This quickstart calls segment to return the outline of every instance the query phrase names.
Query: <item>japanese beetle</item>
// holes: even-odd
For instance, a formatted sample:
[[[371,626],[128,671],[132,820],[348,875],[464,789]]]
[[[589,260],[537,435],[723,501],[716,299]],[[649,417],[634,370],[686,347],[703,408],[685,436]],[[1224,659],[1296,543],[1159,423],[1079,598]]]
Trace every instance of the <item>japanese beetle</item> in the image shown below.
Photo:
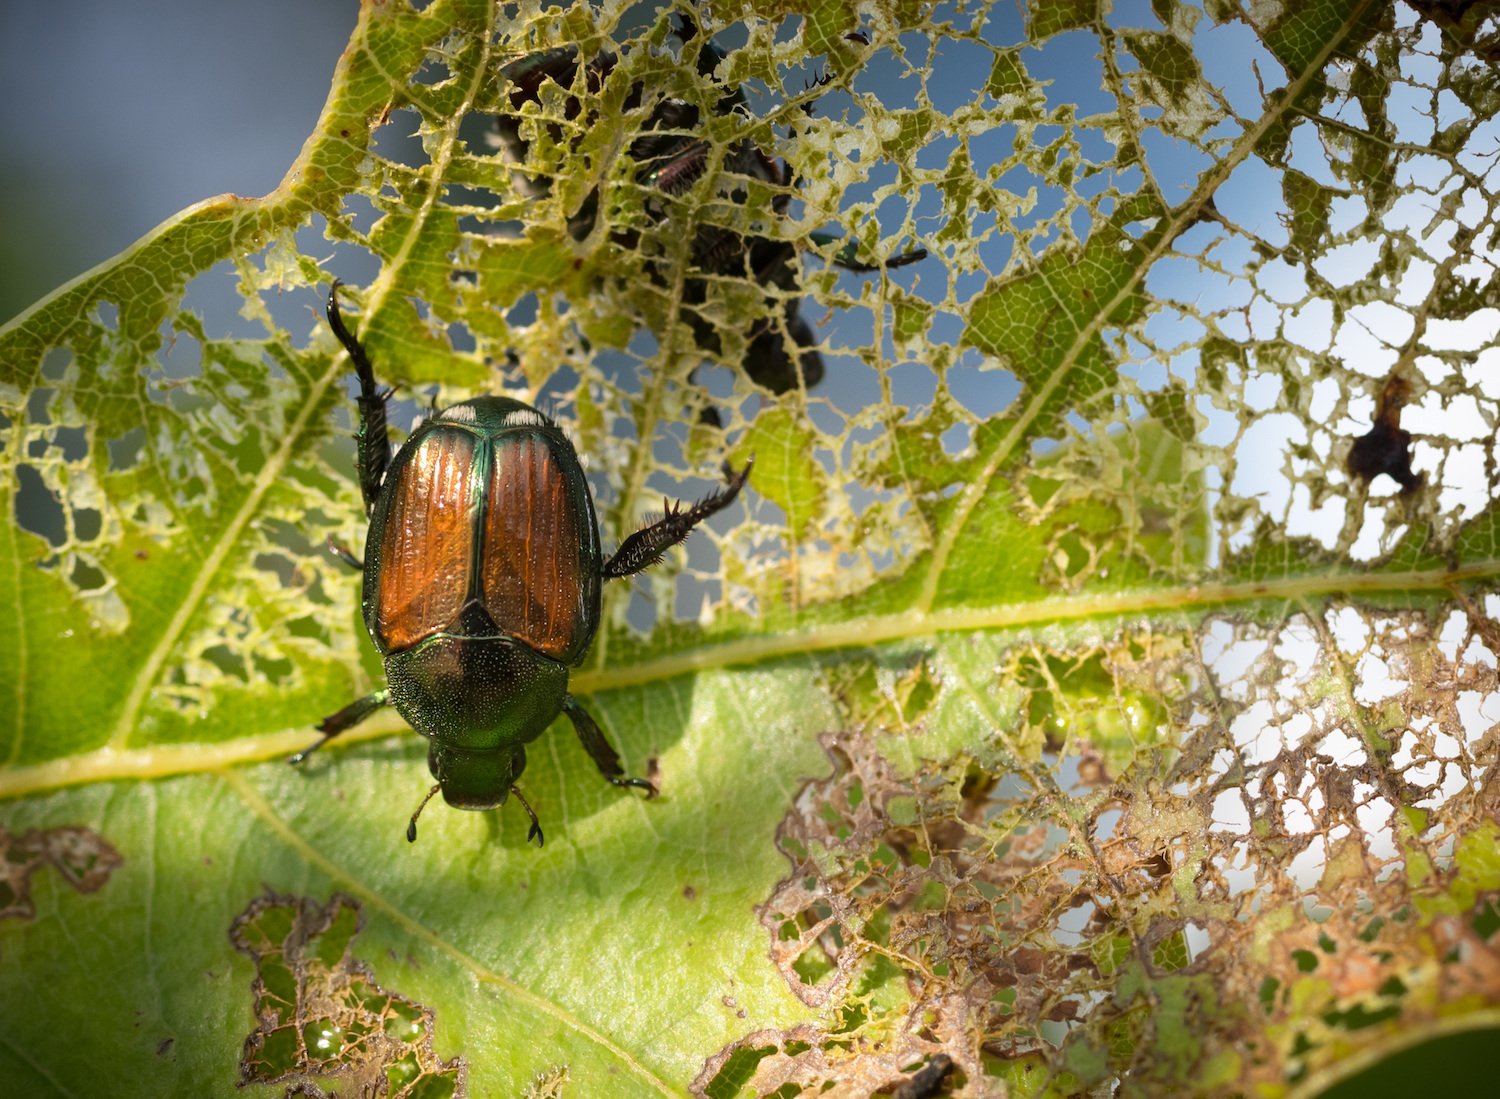
[[[825,371],[813,330],[799,314],[797,245],[789,240],[739,234],[719,226],[703,224],[695,228],[689,264],[697,273],[682,282],[682,314],[700,348],[713,355],[721,352],[720,336],[698,308],[707,302],[709,278],[740,275],[780,294],[766,299],[769,309],[781,308],[785,325],[764,318],[751,329],[741,364],[752,380],[776,394],[819,383]],[[703,122],[697,105],[665,97],[654,105],[641,133],[629,144],[629,157],[637,165],[636,180],[647,190],[646,213],[657,222],[668,219],[671,198],[684,194],[706,170],[711,150],[709,141],[696,136]],[[539,102],[541,85],[549,79],[567,91],[577,87],[580,56],[577,47],[562,47],[523,56],[501,67],[513,113],[501,113],[497,119],[500,153],[518,168],[513,177],[516,187],[533,198],[547,195],[550,182],[521,172],[528,153],[520,111],[527,102]],[[727,178],[743,177],[768,183],[775,189],[771,212],[781,217],[789,207],[794,180],[790,167],[743,138],[725,151],[721,168]],[[833,254],[830,262],[849,271],[866,272],[899,267],[926,258],[926,249],[916,248],[879,263],[862,262],[853,243],[846,243]],[[600,195],[595,189],[568,220],[569,233],[579,242],[594,232]],[[584,66],[583,85],[590,94],[597,93],[619,62],[615,54],[602,52]],[[712,81],[726,55],[708,40],[697,53],[697,72]],[[726,85],[714,108],[719,115],[750,112],[742,91]],[[564,107],[564,120],[577,121],[586,109],[576,94],[569,94]],[[697,35],[694,22],[679,14],[675,34],[685,45]],[[636,229],[614,232],[615,243],[633,250],[641,239]],[[735,185],[721,193],[731,202],[742,206],[749,200],[746,186]],[[807,241],[822,248],[840,243],[838,236],[813,232]],[[636,83],[625,98],[624,109],[639,108],[644,90]],[[831,79],[826,73],[817,79],[820,86]],[[652,264],[647,269],[665,283]]]
[[[454,405],[422,423],[392,457],[385,408],[392,391],[378,389],[369,357],[342,320],[335,281],[326,306],[329,325],[350,356],[358,377],[357,469],[369,525],[365,560],[334,547],[340,557],[363,570],[363,616],[368,633],[384,661],[388,686],[355,701],[319,723],[322,739],[290,759],[294,763],[388,704],[430,742],[428,761],[435,783],[412,815],[406,838],[415,841],[417,815],[439,789],[450,806],[479,811],[498,808],[514,793],[532,821],[527,839],[543,840],[538,818],[515,785],[526,764],[525,747],[566,713],[589,755],[609,783],[657,793],[647,780],[626,777],[618,755],[587,711],[567,692],[569,668],[582,663],[600,623],[602,581],[640,573],[738,495],[750,471],[724,466],[726,485],[690,507],[668,506],[662,518],[627,537],[613,556],[604,561],[592,498],[574,447],[559,427],[535,408],[507,397],[483,396]]]

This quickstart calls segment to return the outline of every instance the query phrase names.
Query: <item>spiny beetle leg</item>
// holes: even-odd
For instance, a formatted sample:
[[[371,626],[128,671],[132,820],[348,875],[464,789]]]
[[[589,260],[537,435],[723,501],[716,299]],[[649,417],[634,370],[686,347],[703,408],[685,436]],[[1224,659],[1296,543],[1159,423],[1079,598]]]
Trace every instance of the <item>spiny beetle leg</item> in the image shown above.
[[[695,526],[732,502],[743,486],[753,465],[753,456],[741,471],[735,472],[726,460],[723,468],[726,485],[685,510],[680,504],[664,503],[665,513],[661,519],[627,537],[612,558],[602,566],[601,575],[606,579],[619,578],[635,574],[659,561],[667,549],[683,541]]]
[[[382,390],[377,386],[372,365],[363,347],[345,326],[338,306],[338,290],[343,284],[336,279],[330,290],[327,313],[330,326],[348,353],[356,371],[360,387],[357,403],[360,415],[360,424],[355,436],[357,447],[357,462],[361,491],[367,514],[372,514],[390,459],[390,446],[387,419],[387,406],[392,390]]]
[[[326,550],[335,558],[357,571],[363,571],[365,567],[364,561],[355,555],[347,545],[331,537],[326,542]]]
[[[645,779],[626,777],[620,758],[592,718],[573,696],[569,695],[564,701],[563,708],[573,724],[583,746],[603,776],[612,784],[618,787],[630,787],[644,790],[648,798],[654,798],[658,792],[655,786]]]
[[[526,841],[536,840],[539,850],[544,844],[544,837],[537,815],[527,801],[518,787],[513,785],[509,791],[521,805],[529,817],[531,822]]]
[[[376,711],[390,702],[389,690],[379,690],[356,700],[335,713],[323,719],[316,728],[323,734],[319,741],[288,758],[288,763],[295,765],[304,762],[307,757],[338,735],[369,717]]]

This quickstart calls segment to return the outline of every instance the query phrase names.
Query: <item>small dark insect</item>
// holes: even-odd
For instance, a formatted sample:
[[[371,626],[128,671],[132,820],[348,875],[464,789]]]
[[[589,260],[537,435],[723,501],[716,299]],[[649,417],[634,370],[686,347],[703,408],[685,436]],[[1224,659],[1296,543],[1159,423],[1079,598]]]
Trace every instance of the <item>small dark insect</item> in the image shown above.
[[[1410,394],[1410,382],[1401,374],[1393,374],[1384,385],[1379,396],[1372,430],[1353,441],[1346,460],[1346,468],[1350,474],[1368,483],[1384,472],[1401,485],[1403,495],[1409,494],[1421,484],[1423,478],[1411,468],[1411,434],[1400,427],[1401,411]]]
[[[626,777],[618,755],[587,711],[567,692],[569,668],[582,663],[600,623],[602,582],[642,572],[738,495],[751,469],[724,468],[725,486],[692,506],[666,505],[664,517],[629,536],[610,559],[604,561],[592,498],[575,450],[559,427],[536,409],[507,397],[484,396],[454,405],[421,424],[392,457],[385,408],[392,391],[378,389],[369,357],[341,320],[335,281],[328,300],[328,322],[347,351],[359,377],[357,467],[369,525],[365,560],[334,546],[335,555],[363,571],[363,614],[368,633],[384,660],[388,686],[357,700],[320,722],[321,740],[291,758],[293,764],[383,707],[391,704],[412,727],[430,740],[429,768],[436,781],[412,816],[406,838],[415,841],[417,815],[439,789],[450,806],[473,810],[498,809],[513,793],[532,820],[527,839],[543,839],[537,816],[515,785],[526,764],[525,747],[564,712],[599,770],[611,784],[657,793],[650,781]]]
[[[670,198],[686,193],[707,169],[712,147],[700,134],[703,120],[697,105],[666,97],[653,106],[643,130],[628,146],[638,182],[647,188],[646,213],[657,223],[669,218]],[[742,365],[753,381],[778,394],[820,381],[825,371],[813,330],[801,316],[798,298],[766,298],[771,314],[781,304],[784,326],[767,317],[750,330]],[[690,260],[692,268],[706,276],[741,276],[783,294],[794,294],[800,281],[796,246],[792,241],[742,235],[716,225],[699,225],[694,232]],[[499,71],[509,83],[509,103],[518,113],[527,102],[539,102],[541,85],[550,80],[568,91],[578,86],[579,50],[567,47],[527,55],[507,64]],[[762,181],[776,188],[770,212],[781,217],[788,210],[794,181],[788,165],[769,156],[748,140],[740,140],[723,152],[724,175]],[[683,315],[701,349],[713,355],[721,352],[720,336],[698,308],[707,300],[708,278],[688,277],[683,286]],[[925,258],[926,250],[917,247],[879,264],[861,261],[852,242],[835,251],[831,262],[850,271],[867,272],[903,266]],[[522,115],[502,113],[497,120],[502,155],[519,167],[527,161],[528,143],[521,133]],[[620,59],[605,51],[584,65],[583,87],[591,95],[598,93]],[[599,197],[596,189],[569,219],[569,232],[580,241],[595,229]],[[706,40],[697,51],[697,72],[712,80],[727,55]],[[748,113],[748,103],[739,88],[723,87],[715,109],[718,114]],[[516,171],[515,180],[521,191],[537,198],[548,194],[550,182]],[[566,99],[564,118],[576,122],[587,109],[575,93]],[[680,16],[675,33],[685,46],[698,34],[694,23]],[[641,243],[638,230],[615,231],[615,242],[632,250]],[[746,185],[732,185],[721,196],[740,206],[749,201]],[[638,83],[630,89],[624,105],[627,110],[640,107],[644,90]],[[815,232],[808,241],[822,248],[839,244],[839,236]],[[815,81],[820,87],[832,78],[824,72]],[[563,134],[554,128],[552,139],[560,142]],[[666,281],[653,266],[653,277]]]

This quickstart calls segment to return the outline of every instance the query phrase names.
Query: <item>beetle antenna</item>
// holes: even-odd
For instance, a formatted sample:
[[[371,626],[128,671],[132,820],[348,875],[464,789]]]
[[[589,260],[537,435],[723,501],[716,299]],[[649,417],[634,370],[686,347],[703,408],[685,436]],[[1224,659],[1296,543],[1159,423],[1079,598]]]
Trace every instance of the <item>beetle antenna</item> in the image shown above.
[[[516,798],[530,818],[531,825],[527,835],[527,842],[535,838],[540,849],[544,842],[543,834],[536,814],[524,797],[519,788],[513,785],[510,791]]]
[[[409,843],[414,843],[417,835],[417,820],[426,805],[442,786],[439,782],[431,787],[411,816],[406,833],[406,837]]]

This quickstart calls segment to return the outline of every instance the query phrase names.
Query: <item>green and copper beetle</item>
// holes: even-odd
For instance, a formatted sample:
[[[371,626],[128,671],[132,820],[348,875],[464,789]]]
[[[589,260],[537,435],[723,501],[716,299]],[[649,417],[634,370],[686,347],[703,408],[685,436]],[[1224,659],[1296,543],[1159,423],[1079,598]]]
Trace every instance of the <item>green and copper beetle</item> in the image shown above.
[[[592,718],[568,691],[569,668],[582,663],[600,623],[602,581],[640,573],[738,495],[750,471],[724,466],[726,486],[690,507],[669,506],[662,518],[627,537],[613,556],[604,561],[592,497],[574,447],[558,426],[535,408],[507,397],[483,396],[454,405],[421,424],[392,457],[385,408],[391,391],[379,389],[366,351],[342,323],[335,281],[328,299],[328,323],[350,356],[358,377],[357,469],[369,523],[365,561],[335,546],[333,552],[363,572],[363,618],[384,663],[388,686],[353,702],[317,725],[323,738],[290,759],[294,763],[389,704],[429,742],[429,768],[436,781],[411,817],[406,838],[415,841],[417,817],[436,791],[453,807],[479,811],[499,808],[513,793],[532,821],[527,839],[544,840],[537,816],[515,785],[526,764],[525,748],[564,712],[602,775],[612,784],[657,793],[652,783],[625,775],[618,755]]]

